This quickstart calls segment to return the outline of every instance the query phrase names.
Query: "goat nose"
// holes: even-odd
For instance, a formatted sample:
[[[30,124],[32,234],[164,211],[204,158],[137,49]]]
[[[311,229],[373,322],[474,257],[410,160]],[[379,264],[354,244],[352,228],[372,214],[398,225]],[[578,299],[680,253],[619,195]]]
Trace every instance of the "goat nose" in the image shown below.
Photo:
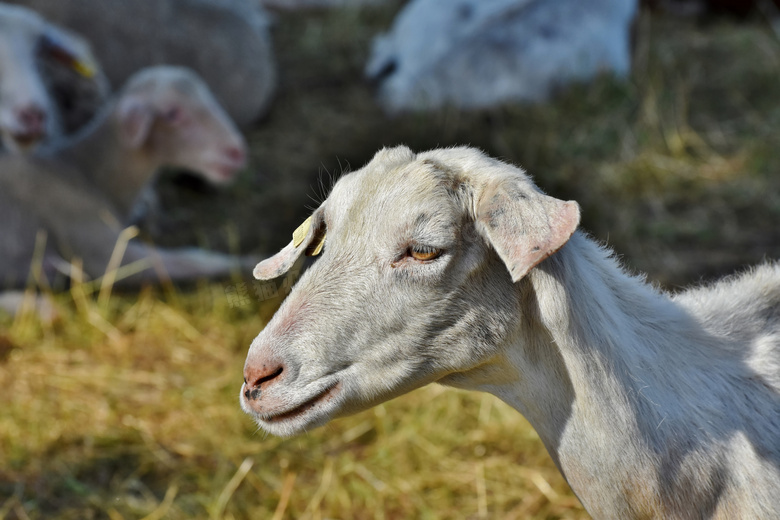
[[[284,365],[276,363],[264,363],[256,366],[251,366],[247,365],[244,370],[244,380],[245,386],[244,395],[247,400],[255,400],[259,399],[262,391],[267,389],[269,386],[278,381],[284,370]]]
[[[32,104],[22,107],[17,110],[17,117],[19,121],[25,128],[28,133],[41,133],[45,130],[46,112],[40,106]]]

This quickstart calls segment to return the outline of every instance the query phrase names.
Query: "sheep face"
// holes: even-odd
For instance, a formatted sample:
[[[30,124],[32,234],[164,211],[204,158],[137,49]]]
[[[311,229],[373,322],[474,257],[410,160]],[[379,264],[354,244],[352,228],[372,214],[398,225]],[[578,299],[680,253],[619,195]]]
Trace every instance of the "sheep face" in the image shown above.
[[[322,239],[326,243],[320,258],[306,271],[273,319],[252,343],[247,358],[240,404],[263,428],[275,434],[290,435],[324,423],[334,417],[353,413],[434,381],[458,384],[458,378],[501,377],[496,368],[506,354],[502,347],[515,338],[517,318],[521,311],[518,285],[511,283],[564,244],[578,223],[577,206],[542,195],[521,171],[469,149],[440,150],[415,156],[406,148],[381,151],[365,168],[342,178],[312,218],[312,227],[274,257],[257,265],[255,277],[268,280],[286,272],[302,252],[316,253]]]
[[[238,170],[245,165],[247,152],[244,139],[202,80],[186,68],[161,66],[146,69],[129,80],[119,100],[116,112],[120,134],[124,146],[137,150],[139,154],[153,157],[156,164],[187,169],[215,184],[232,182]]]
[[[518,0],[495,0],[488,2],[480,2],[472,0],[423,0],[409,3],[398,16],[390,32],[374,39],[372,52],[365,71],[367,78],[378,85],[380,100],[390,113],[409,108],[422,108],[439,105],[447,101],[446,86],[441,84],[433,76],[433,71],[446,65],[455,56],[448,56],[459,41],[467,38],[494,12]]]
[[[401,11],[389,32],[376,38],[365,72],[367,78],[378,86],[378,97],[384,108],[391,113],[407,110],[424,110],[450,105],[468,109],[482,108],[509,101],[544,101],[556,89],[573,81],[586,81],[600,72],[613,71],[619,75],[627,73],[630,61],[628,29],[636,11],[637,0],[592,0],[588,2],[573,0],[413,0]]]
[[[50,95],[39,72],[37,60],[41,59],[74,70],[80,75],[91,80],[103,80],[87,43],[81,38],[70,32],[48,23],[35,12],[25,8],[0,4],[0,136],[5,147],[12,152],[22,152],[31,148],[43,139],[55,135],[60,129],[60,119]]]
[[[40,17],[25,9],[3,6],[0,10],[0,131],[4,145],[9,151],[20,152],[34,145],[52,131],[53,121],[53,109],[48,95],[36,68],[36,49],[46,25]]]

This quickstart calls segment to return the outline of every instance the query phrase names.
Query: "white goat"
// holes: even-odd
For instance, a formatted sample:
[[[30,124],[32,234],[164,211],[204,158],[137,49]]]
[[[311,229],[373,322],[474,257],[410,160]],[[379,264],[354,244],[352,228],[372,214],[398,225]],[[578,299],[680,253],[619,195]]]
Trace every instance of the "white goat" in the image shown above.
[[[73,33],[49,23],[32,10],[0,3],[0,136],[6,149],[12,152],[25,151],[43,139],[52,139],[85,123],[96,111],[108,93],[108,83],[98,67],[87,42]]]
[[[305,272],[272,320],[253,342],[248,353],[240,399],[243,409],[271,434],[292,435],[374,405],[431,382],[493,393],[523,414],[536,429],[551,456],[588,511],[596,518],[713,518],[728,519],[779,518],[780,509],[780,265],[770,264],[712,286],[669,297],[624,272],[609,252],[578,231],[579,206],[544,195],[521,170],[467,148],[436,150],[416,155],[404,147],[382,151],[365,167],[340,179],[310,221],[280,253],[256,266],[255,277],[266,280],[284,274],[301,254],[325,244],[323,255]]]
[[[630,70],[630,29],[637,7],[637,0],[413,0],[399,14],[390,32],[375,39],[372,54],[366,68],[366,77],[379,84],[379,100],[387,111],[433,109],[447,104],[467,109],[487,107],[510,101],[543,101],[558,87],[574,82],[590,80],[600,72],[610,71],[625,76]]]
[[[204,79],[233,120],[243,127],[255,122],[268,109],[276,83],[276,72],[272,50],[269,16],[256,1],[244,0],[12,0],[34,9],[52,21],[79,32],[91,41],[109,80],[116,85],[121,85],[140,68],[162,64],[181,65],[192,69]]]
[[[82,260],[85,274],[95,279],[106,271],[120,235],[119,223],[127,216],[139,192],[160,167],[166,165],[186,168],[216,182],[230,179],[245,162],[246,148],[243,138],[215,100],[203,81],[187,68],[158,66],[143,70],[132,77],[117,97],[108,103],[92,124],[70,142],[64,142],[44,156],[0,158],[0,286],[7,288],[24,287],[36,247],[36,233],[42,229],[49,235],[43,268],[55,268],[57,257]],[[239,258],[198,250],[157,250],[146,244],[133,240],[127,244],[122,265],[141,260],[161,269],[146,270],[120,282],[126,285],[168,277],[173,280],[190,280],[201,277],[224,276],[242,265]]]

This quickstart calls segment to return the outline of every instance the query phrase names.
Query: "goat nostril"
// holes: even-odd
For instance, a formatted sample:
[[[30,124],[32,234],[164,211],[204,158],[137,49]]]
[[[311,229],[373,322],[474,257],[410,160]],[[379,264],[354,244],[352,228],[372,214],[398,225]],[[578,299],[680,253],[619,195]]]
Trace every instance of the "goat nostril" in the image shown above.
[[[247,369],[244,379],[245,387],[244,396],[249,400],[254,400],[259,399],[261,392],[269,386],[273,380],[277,379],[281,375],[284,370],[284,366],[278,366],[272,371],[263,366],[263,369]]]
[[[254,386],[260,387],[262,384],[273,379],[274,379],[280,375],[283,371],[283,367],[279,367],[275,372],[267,376],[261,377],[263,378],[258,379]]]

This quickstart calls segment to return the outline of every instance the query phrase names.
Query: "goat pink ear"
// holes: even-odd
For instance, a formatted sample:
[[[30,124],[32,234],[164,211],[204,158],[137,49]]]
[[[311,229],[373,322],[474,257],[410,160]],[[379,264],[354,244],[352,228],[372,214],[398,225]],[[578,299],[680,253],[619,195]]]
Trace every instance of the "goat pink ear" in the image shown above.
[[[477,207],[477,226],[487,238],[507,267],[514,283],[524,277],[530,270],[559,249],[567,242],[580,223],[580,213],[578,204],[573,201],[562,201],[548,196],[529,186],[505,186],[511,182],[506,180],[496,186],[488,186]]]
[[[259,280],[271,280],[283,275],[289,271],[298,259],[303,251],[302,247],[297,247],[291,242],[275,255],[257,264],[253,271],[254,277]]]
[[[132,96],[122,98],[118,108],[118,113],[121,141],[129,148],[136,149],[142,146],[148,137],[154,118],[154,112],[146,103]]]
[[[325,225],[320,220],[318,225],[312,226],[312,217],[309,217],[293,234],[293,240],[278,253],[272,257],[258,263],[253,272],[256,279],[261,280],[271,280],[283,275],[291,269],[300,256],[304,253],[308,256],[316,256],[321,252],[325,239]]]

